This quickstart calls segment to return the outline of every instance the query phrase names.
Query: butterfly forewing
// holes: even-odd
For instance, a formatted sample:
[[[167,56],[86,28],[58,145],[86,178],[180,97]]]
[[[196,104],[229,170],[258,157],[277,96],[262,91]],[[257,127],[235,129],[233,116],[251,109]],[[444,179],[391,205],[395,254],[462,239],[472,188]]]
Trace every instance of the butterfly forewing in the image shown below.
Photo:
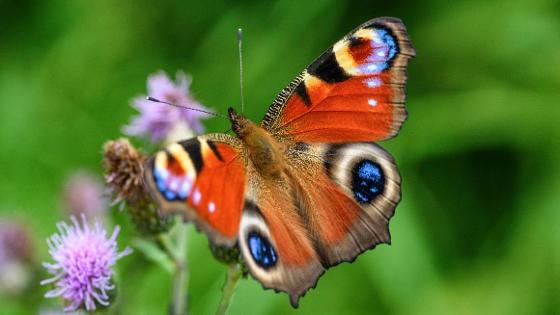
[[[182,213],[187,220],[195,222],[199,228],[206,232],[215,244],[233,246],[237,239],[246,185],[246,162],[243,154],[241,142],[236,138],[221,134],[213,134],[194,138],[177,143],[173,143],[163,150],[158,152],[148,161],[145,173],[146,182],[154,200],[158,203],[160,211],[163,215],[175,212]]]
[[[263,121],[262,126],[274,134],[297,141],[314,142],[378,141],[390,138],[397,134],[406,116],[404,104],[405,99],[406,67],[408,60],[415,55],[404,26],[400,20],[393,18],[377,18],[367,22],[351,32],[325,52],[282,91],[272,104]]]

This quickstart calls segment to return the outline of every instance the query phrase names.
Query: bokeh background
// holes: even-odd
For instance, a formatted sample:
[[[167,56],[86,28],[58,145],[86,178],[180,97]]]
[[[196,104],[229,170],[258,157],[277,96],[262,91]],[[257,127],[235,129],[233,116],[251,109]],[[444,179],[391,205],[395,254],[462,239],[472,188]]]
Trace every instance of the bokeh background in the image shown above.
[[[87,169],[102,176],[101,147],[106,140],[117,138],[135,110],[128,105],[132,97],[145,93],[147,76],[161,69],[173,75],[181,69],[193,76],[192,92],[201,103],[223,113],[229,105],[239,106],[239,90],[236,28],[244,27],[246,112],[253,120],[260,120],[273,97],[320,53],[354,27],[377,15],[402,17],[418,53],[409,66],[408,103],[409,117],[398,137],[383,144],[396,158],[403,177],[403,198],[390,225],[394,243],[363,254],[352,264],[342,264],[326,273],[301,302],[299,310],[292,311],[286,295],[263,290],[253,278],[240,282],[229,314],[560,314],[560,1],[545,0],[517,1],[356,1],[334,0],[298,1],[96,1],[1,1],[0,13],[0,217],[19,220],[30,230],[35,265],[48,259],[45,238],[56,231],[55,222],[68,219],[60,204],[64,180],[77,169]],[[126,314],[166,314],[172,286],[169,274],[137,252],[119,261],[118,306],[111,312]],[[213,314],[218,303],[226,268],[212,258],[205,237],[190,229],[188,260],[190,265],[189,306],[191,314]],[[48,289],[37,284],[46,274],[36,267],[29,287],[21,294],[0,296],[0,314],[34,314],[58,302],[41,298]],[[112,208],[110,217],[124,228],[119,241],[122,248],[136,235],[125,213]],[[214,119],[204,122],[208,131],[225,131],[228,122]],[[137,141],[147,150],[155,149]]]

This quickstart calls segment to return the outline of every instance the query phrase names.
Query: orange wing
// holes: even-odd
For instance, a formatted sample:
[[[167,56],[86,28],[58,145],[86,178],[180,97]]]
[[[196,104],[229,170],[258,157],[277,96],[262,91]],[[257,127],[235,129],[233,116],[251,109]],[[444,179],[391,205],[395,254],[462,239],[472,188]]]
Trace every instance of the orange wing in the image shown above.
[[[197,137],[182,142],[171,144],[164,150],[158,152],[146,165],[145,178],[148,188],[154,199],[158,203],[160,211],[165,214],[175,212],[182,213],[188,221],[194,221],[197,226],[208,234],[214,244],[232,246],[237,239],[242,210],[246,184],[245,158],[238,139],[222,134],[216,134]]]
[[[287,180],[276,181],[266,180],[262,178],[252,170],[250,189],[247,197],[241,223],[239,237],[239,246],[250,272],[264,287],[286,292],[288,293],[292,306],[297,307],[299,299],[309,288],[313,287],[324,270],[307,226],[298,210],[293,187]]]
[[[262,123],[263,127],[278,136],[291,138],[295,141],[317,142],[379,141],[390,138],[397,134],[406,118],[405,99],[406,67],[408,60],[415,55],[404,26],[400,20],[395,18],[378,18],[369,21],[355,29],[323,54],[283,90],[270,107]]]
[[[346,144],[314,144],[304,148],[297,145],[290,149],[289,158],[290,172],[294,174],[292,181],[299,191],[300,207],[304,208],[310,230],[310,235],[314,235],[316,248],[325,267],[332,266],[344,261],[353,261],[356,256],[380,243],[390,243],[388,224],[400,199],[400,176],[392,157],[378,145],[371,143],[348,143]]]
[[[299,298],[315,285],[326,269],[339,263],[354,260],[356,256],[380,243],[390,243],[388,224],[400,199],[400,176],[391,156],[380,147],[371,143],[350,143],[346,144],[316,144],[303,146],[296,144],[287,148],[287,170],[281,177],[274,180],[264,179],[249,166],[250,181],[239,232],[239,245],[250,272],[264,287],[287,292],[293,306],[297,307]]]

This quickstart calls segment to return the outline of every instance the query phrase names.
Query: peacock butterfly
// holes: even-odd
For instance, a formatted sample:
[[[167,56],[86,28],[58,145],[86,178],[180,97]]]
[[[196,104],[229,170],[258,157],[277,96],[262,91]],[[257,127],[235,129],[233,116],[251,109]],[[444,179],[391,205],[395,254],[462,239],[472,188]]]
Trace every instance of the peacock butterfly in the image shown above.
[[[416,55],[403,24],[399,19],[386,17],[373,19],[361,25],[337,42],[294,79],[273,101],[261,123],[257,125],[230,108],[229,115],[234,136],[221,133],[204,135],[173,144],[155,154],[146,164],[145,181],[150,192],[163,214],[179,212],[206,234],[214,245],[230,247],[238,246],[252,276],[265,287],[288,293],[292,306],[297,307],[299,298],[315,285],[325,270],[342,262],[353,261],[358,255],[380,243],[390,243],[388,224],[400,199],[400,176],[392,156],[375,143],[396,136],[407,115],[404,104],[407,62]]]

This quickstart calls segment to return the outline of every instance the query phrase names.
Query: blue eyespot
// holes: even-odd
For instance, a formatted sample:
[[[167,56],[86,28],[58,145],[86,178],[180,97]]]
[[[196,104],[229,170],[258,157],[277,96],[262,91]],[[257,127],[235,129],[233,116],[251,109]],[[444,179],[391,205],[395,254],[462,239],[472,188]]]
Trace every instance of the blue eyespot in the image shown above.
[[[179,176],[171,174],[168,170],[164,169],[159,169],[155,166],[153,169],[153,178],[155,182],[157,189],[166,200],[169,201],[185,200],[190,194],[191,183],[189,179],[183,176]]]
[[[257,232],[253,231],[248,234],[247,241],[250,252],[252,257],[257,264],[261,267],[265,269],[272,267],[276,264],[277,260],[277,255],[275,249],[267,239]]]
[[[381,168],[380,165],[370,160],[362,160],[353,167],[352,174],[352,190],[357,201],[363,204],[370,203],[374,198],[383,193],[385,185],[385,177]]]
[[[376,37],[371,43],[373,50],[372,54],[367,59],[368,62],[360,66],[360,71],[365,74],[375,74],[384,71],[390,67],[392,61],[397,55],[399,49],[395,38],[389,30],[380,28],[374,30],[376,33]]]
[[[383,29],[380,29],[376,31],[384,43],[388,46],[388,53],[387,60],[389,61],[393,59],[397,52],[397,45],[394,38],[388,31]]]

